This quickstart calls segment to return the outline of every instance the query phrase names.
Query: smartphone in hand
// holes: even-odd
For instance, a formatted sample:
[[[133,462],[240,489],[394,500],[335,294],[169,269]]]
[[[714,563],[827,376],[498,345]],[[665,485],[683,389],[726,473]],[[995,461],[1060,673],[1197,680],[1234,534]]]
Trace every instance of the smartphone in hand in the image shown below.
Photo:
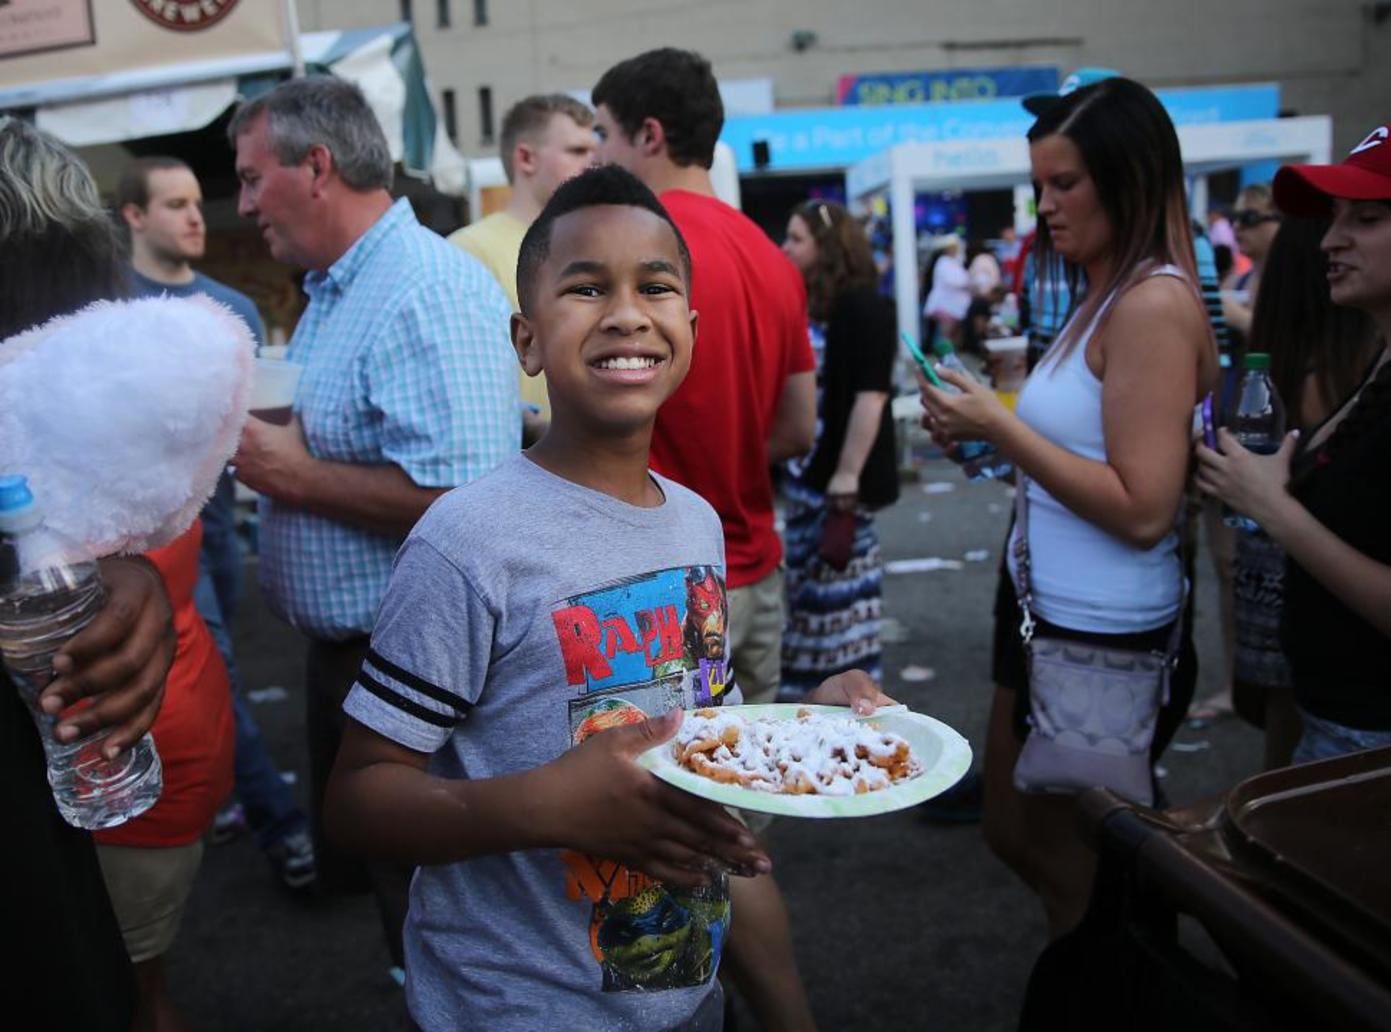
[[[1210,392],[1204,399],[1201,406],[1204,442],[1208,448],[1214,451],[1219,450],[1215,433],[1214,410],[1213,396]]]
[[[906,332],[902,332],[900,336],[902,341],[917,364],[932,385],[946,390],[946,386],[937,374],[931,361],[922,351],[918,344],[912,336]]]

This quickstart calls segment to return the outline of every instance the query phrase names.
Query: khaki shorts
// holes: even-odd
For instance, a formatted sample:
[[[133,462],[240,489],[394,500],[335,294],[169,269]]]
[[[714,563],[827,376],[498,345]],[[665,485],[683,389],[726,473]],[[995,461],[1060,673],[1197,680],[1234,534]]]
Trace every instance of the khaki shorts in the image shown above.
[[[780,566],[761,581],[727,591],[731,665],[745,704],[775,703],[780,682],[782,633],[785,619],[784,569]],[[772,815],[751,811],[741,811],[730,808],[730,812],[756,835],[764,833],[773,821]]]
[[[775,702],[780,682],[781,644],[785,615],[784,574],[780,566],[760,581],[727,591],[729,639],[731,665],[745,704],[762,704]]]
[[[132,963],[140,963],[163,955],[174,941],[203,853],[202,839],[188,845],[164,848],[146,848],[97,844],[97,851],[108,893]]]

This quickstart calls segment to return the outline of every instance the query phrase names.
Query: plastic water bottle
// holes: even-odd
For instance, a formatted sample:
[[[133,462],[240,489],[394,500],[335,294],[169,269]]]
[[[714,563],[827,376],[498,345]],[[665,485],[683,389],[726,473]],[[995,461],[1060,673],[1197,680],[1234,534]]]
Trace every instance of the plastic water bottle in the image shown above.
[[[1282,403],[1269,376],[1270,357],[1265,353],[1253,352],[1246,355],[1234,410],[1227,426],[1239,443],[1248,450],[1258,454],[1271,454],[1279,450],[1285,433],[1285,415]],[[1260,526],[1248,517],[1224,506],[1223,521],[1228,526],[1248,532],[1258,531]]]
[[[38,705],[39,695],[52,678],[52,660],[57,651],[95,617],[106,599],[95,561],[67,563],[60,558],[63,539],[44,526],[42,513],[23,476],[0,476],[0,656],[38,728],[46,756],[48,778],[60,813],[69,824],[92,831],[116,826],[152,807],[162,788],[161,764],[149,733],[112,761],[102,755],[109,729],[69,743],[59,743],[52,734],[59,718],[44,712]]]
[[[995,479],[1007,476],[1013,469],[1012,463],[1000,454],[990,442],[979,440],[959,442],[962,468],[969,480]],[[939,337],[933,344],[933,349],[941,366],[969,379],[977,379],[959,358],[949,341]],[[945,389],[958,393],[958,389],[948,384]]]

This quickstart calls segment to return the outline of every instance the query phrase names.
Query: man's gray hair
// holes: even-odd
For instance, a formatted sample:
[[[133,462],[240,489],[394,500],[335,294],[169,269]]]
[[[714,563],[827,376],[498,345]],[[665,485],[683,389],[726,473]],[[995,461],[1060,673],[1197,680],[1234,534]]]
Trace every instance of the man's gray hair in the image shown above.
[[[36,236],[55,224],[71,232],[81,226],[106,222],[107,216],[96,187],[85,165],[69,150],[53,138],[13,116],[0,116],[0,243],[24,236]]]
[[[284,82],[271,91],[240,105],[228,127],[228,138],[235,150],[236,140],[258,117],[267,116],[268,142],[283,167],[300,163],[313,145],[323,145],[331,152],[339,178],[354,191],[391,188],[393,165],[385,135],[361,91],[351,83],[328,76],[313,76]]]

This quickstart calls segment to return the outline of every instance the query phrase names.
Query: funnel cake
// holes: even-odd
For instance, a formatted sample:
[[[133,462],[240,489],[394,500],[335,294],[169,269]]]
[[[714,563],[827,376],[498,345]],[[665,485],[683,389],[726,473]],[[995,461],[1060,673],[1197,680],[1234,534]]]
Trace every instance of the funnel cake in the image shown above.
[[[881,790],[922,772],[906,739],[854,718],[799,711],[795,720],[767,718],[752,719],[715,709],[704,709],[688,714],[672,744],[673,754],[679,765],[713,781],[771,793],[847,796]]]

